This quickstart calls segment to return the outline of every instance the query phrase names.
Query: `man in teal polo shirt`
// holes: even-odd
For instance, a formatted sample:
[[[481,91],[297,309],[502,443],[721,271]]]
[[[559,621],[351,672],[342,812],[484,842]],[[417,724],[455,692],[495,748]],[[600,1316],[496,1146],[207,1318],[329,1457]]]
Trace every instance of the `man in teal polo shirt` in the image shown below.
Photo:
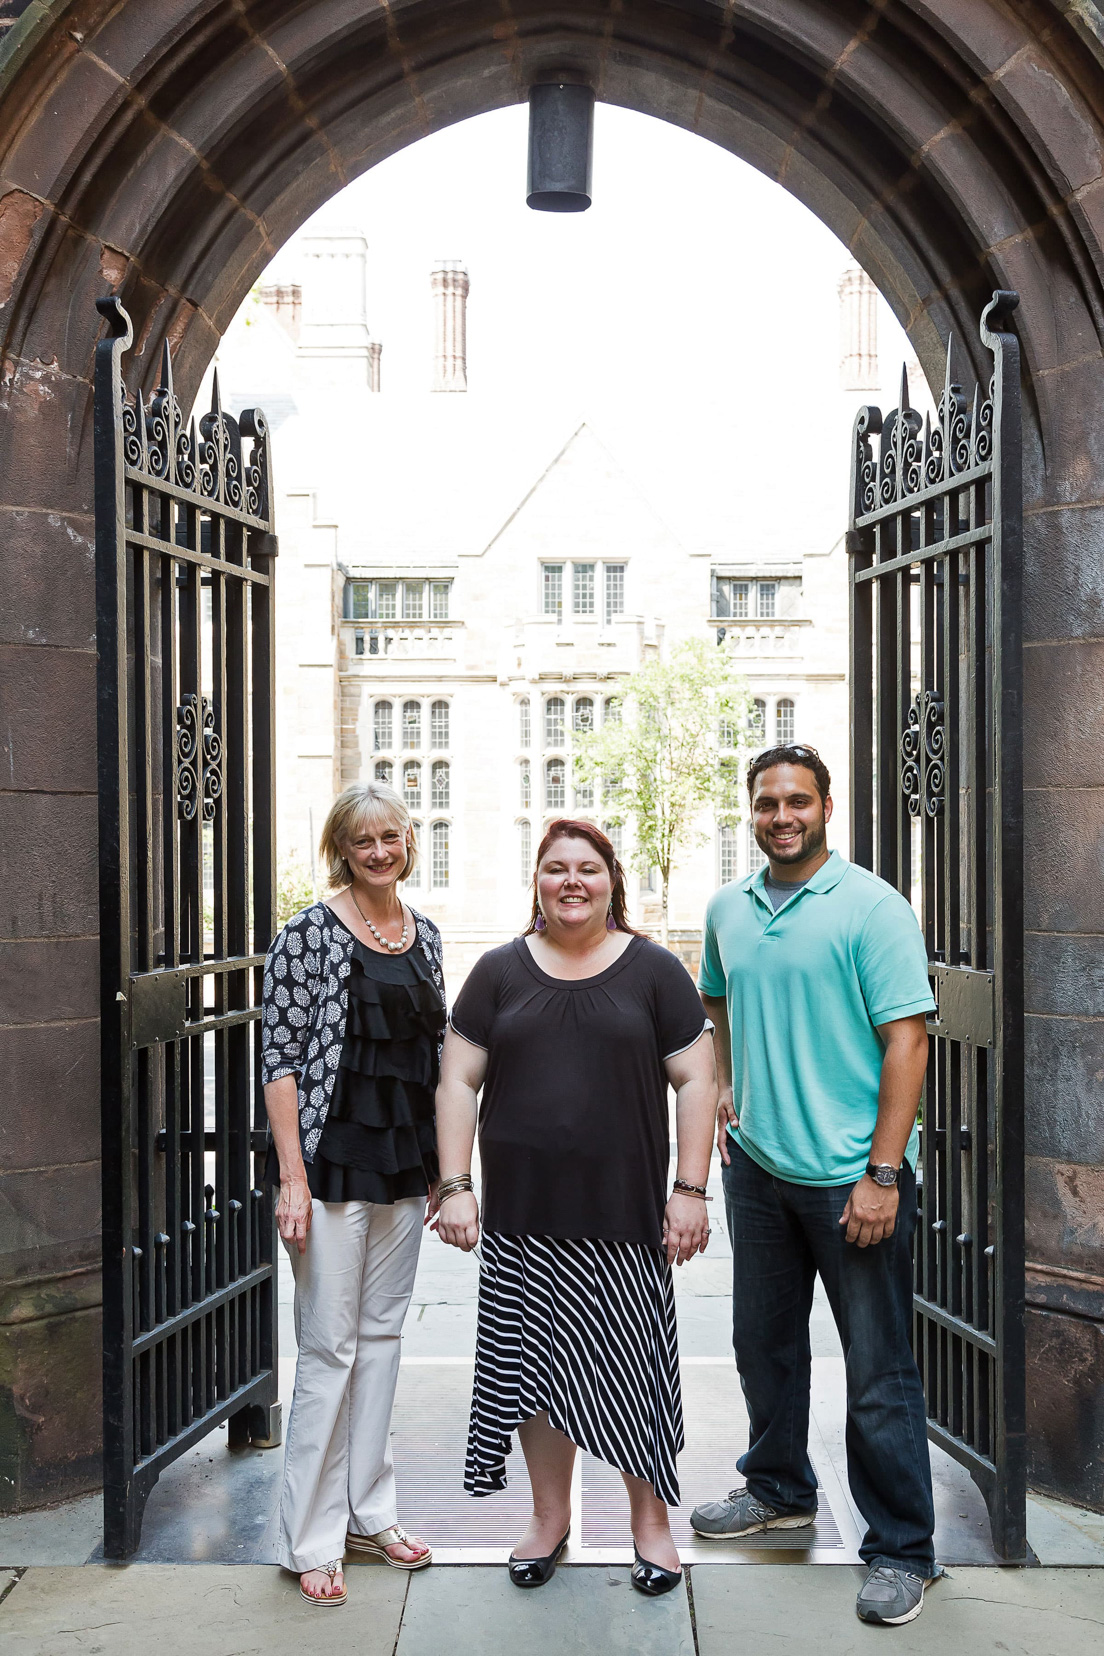
[[[815,1277],[821,1275],[846,1356],[848,1472],[852,1493],[869,1527],[859,1553],[869,1570],[856,1607],[862,1620],[894,1626],[920,1615],[925,1585],[935,1577],[933,1504],[922,1384],[909,1344],[912,1304],[910,1241],[916,1218],[917,1111],[929,1053],[925,1015],[935,1009],[921,932],[910,905],[889,884],[827,849],[826,829],[832,810],[829,773],[815,749],[793,744],[759,754],[747,775],[754,835],[769,862],[756,874],[718,890],[707,909],[699,988],[712,1021],[721,1089],[718,1136],[733,1263],[733,1344],[750,1420],[749,1450],[737,1462],[747,1486],[695,1509],[691,1522],[700,1536],[717,1538],[812,1524],[816,1514],[816,1479],[808,1455],[811,1360],[809,1322]]]

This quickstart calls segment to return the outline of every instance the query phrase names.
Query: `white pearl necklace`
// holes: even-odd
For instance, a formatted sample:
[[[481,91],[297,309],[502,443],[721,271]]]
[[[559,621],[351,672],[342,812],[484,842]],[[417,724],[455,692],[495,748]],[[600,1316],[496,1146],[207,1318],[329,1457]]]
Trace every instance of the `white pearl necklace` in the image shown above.
[[[391,952],[399,952],[405,949],[408,936],[408,926],[405,919],[405,910],[402,910],[403,916],[403,923],[400,939],[396,942],[391,942],[382,935],[362,911],[351,886],[350,893],[358,914],[377,942]]]

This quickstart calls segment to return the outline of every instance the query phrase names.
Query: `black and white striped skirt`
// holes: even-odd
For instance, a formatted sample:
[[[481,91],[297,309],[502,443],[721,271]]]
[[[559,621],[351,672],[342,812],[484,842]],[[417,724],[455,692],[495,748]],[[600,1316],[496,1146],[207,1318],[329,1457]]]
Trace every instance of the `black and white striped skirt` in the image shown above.
[[[684,1443],[672,1272],[663,1250],[641,1244],[485,1234],[482,1240],[476,1359],[464,1488],[478,1497],[506,1488],[505,1458],[518,1425],[545,1411],[552,1425],[585,1451],[624,1472],[646,1481],[667,1505],[679,1505],[676,1457]]]

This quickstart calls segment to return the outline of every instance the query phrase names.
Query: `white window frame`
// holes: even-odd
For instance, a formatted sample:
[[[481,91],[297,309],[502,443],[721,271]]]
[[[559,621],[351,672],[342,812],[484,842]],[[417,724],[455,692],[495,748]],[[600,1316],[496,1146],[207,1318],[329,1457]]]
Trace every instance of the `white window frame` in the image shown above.
[[[447,820],[436,819],[430,824],[430,890],[447,890],[450,885],[450,824]],[[443,852],[440,846],[443,837]]]
[[[432,812],[451,811],[451,768],[447,760],[438,759],[433,761],[430,770],[430,808]],[[444,782],[443,795],[438,780],[443,777]]]
[[[437,697],[429,705],[429,750],[448,751],[451,745],[451,705],[449,699]],[[437,740],[443,730],[445,740]]]
[[[562,621],[564,609],[564,587],[565,563],[561,561],[550,561],[541,563],[541,614]],[[551,602],[553,591],[556,595]],[[553,577],[556,583],[553,587]]]
[[[603,619],[606,626],[611,625],[614,617],[625,613],[625,590],[627,571],[627,565],[623,562],[609,562],[603,564]]]
[[[394,752],[394,702],[388,698],[382,698],[373,703],[373,751],[377,753]],[[381,740],[380,731],[381,715],[385,718],[388,740]]]
[[[567,709],[565,697],[557,695],[546,698],[543,704],[544,736],[544,746],[546,750],[562,750],[566,745],[567,717]],[[551,708],[558,703],[560,710],[558,718],[559,732],[558,739],[551,734]]]

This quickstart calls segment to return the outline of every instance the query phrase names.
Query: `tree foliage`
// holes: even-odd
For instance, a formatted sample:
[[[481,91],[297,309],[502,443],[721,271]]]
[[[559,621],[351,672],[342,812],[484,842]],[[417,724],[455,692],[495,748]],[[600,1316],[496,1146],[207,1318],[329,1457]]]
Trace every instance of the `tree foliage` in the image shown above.
[[[715,822],[732,823],[739,820],[741,775],[751,698],[745,681],[733,673],[728,653],[699,639],[677,644],[666,661],[649,660],[625,681],[618,698],[620,717],[607,718],[602,729],[579,739],[576,766],[581,781],[601,784],[604,820],[631,824],[634,845],[631,863],[643,874],[656,867],[660,873],[662,928],[666,940],[669,882],[673,871],[684,854],[710,837],[700,821],[708,809]]]

